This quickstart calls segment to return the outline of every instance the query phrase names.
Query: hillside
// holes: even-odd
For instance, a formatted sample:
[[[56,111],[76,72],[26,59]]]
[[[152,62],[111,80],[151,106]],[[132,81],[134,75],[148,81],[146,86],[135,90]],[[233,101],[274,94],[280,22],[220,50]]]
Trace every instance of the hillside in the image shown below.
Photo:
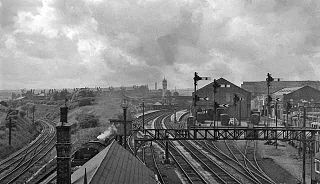
[[[118,118],[118,114],[122,114],[122,109],[120,106],[122,98],[118,94],[107,93],[96,96],[93,105],[89,105],[75,108],[69,111],[68,118],[68,122],[78,124],[78,130],[77,132],[72,135],[72,142],[74,142],[73,148],[75,149],[80,146],[84,143],[90,140],[96,139],[98,135],[99,135],[105,131],[110,127],[109,120],[113,118]],[[84,115],[90,115],[94,117],[98,120],[98,126],[94,127],[84,128],[79,127],[80,126],[79,117]]]
[[[9,129],[5,127],[6,122],[5,117],[6,117],[6,113],[2,112],[0,112],[0,160],[1,160],[5,158],[12,153],[18,150],[36,138],[36,137],[39,133],[36,128],[32,125],[32,122],[28,119],[20,117],[19,117],[12,123],[15,125],[12,129],[12,144],[13,145],[9,146],[8,141],[9,133]]]

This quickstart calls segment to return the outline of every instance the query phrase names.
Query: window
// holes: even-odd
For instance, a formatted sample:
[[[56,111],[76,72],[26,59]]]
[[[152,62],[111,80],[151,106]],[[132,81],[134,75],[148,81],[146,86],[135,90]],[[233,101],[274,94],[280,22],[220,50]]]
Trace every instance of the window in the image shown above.
[[[228,84],[225,86],[229,88],[231,86]]]
[[[316,173],[320,173],[320,161],[316,159],[315,160],[315,171]]]
[[[319,151],[319,141],[316,141],[315,144],[315,152],[318,153]]]
[[[222,88],[227,86],[224,84],[220,84],[220,85]]]

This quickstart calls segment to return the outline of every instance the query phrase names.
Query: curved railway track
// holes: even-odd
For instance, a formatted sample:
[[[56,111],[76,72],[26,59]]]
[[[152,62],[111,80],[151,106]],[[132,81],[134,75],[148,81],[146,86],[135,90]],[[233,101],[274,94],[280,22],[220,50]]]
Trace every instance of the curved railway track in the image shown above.
[[[195,159],[197,163],[201,165],[201,167],[207,171],[215,181],[213,182],[224,183],[240,183],[238,184],[242,183],[224,168],[222,167],[215,161],[206,154],[199,150],[199,147],[197,147],[195,142],[185,141],[177,141],[183,148],[185,150]],[[169,122],[165,120],[165,126],[171,128],[172,128]],[[206,181],[210,183],[214,181]],[[199,144],[203,144],[202,142]]]
[[[232,157],[245,167],[247,171],[257,182],[262,184],[267,183],[274,184],[275,182],[269,178],[266,174],[257,168],[252,162],[252,161],[255,162],[256,160],[255,155],[252,156],[253,160],[250,160],[248,159],[249,155],[255,153],[255,151],[251,152],[252,151],[247,151],[247,155],[246,153],[245,155],[234,143],[234,142],[231,143],[227,141],[225,141],[225,144],[230,153],[231,153]],[[246,151],[247,149],[247,147],[246,146]]]
[[[229,146],[225,140],[225,142],[231,155],[235,158],[233,159],[223,152],[218,150],[209,145],[207,141],[193,141],[195,142],[187,141],[178,141],[188,153],[192,155],[192,157],[196,159],[197,162],[202,164],[207,171],[211,171],[213,174],[215,180],[220,183],[255,183],[253,184],[275,183],[271,178],[267,176],[259,166],[256,157],[256,143],[253,148],[249,143],[248,141],[245,148],[245,153],[242,153],[238,148],[237,150],[238,152],[235,151],[237,147]],[[220,164],[224,163],[228,168],[220,167],[216,159],[218,159]],[[166,126],[172,128],[169,121],[165,121]],[[239,177],[234,177],[235,173]],[[230,169],[234,171],[230,173]],[[204,149],[204,152],[199,150]],[[214,160],[210,157],[213,156]]]
[[[19,151],[9,158],[1,162],[1,166],[0,183],[18,183],[18,182],[22,183],[26,181],[30,174],[30,169],[40,162],[54,147],[55,135],[55,127],[46,121],[44,120],[40,120],[44,128],[40,136],[34,141],[26,147],[22,149],[24,151]]]
[[[177,165],[182,173],[188,181],[190,183],[196,184],[199,183],[210,183],[197,169],[183,153],[173,145],[170,141],[169,148],[169,153],[174,161]],[[161,123],[166,123],[170,117],[170,114],[160,118],[155,121],[155,127],[156,129],[163,128]],[[158,141],[157,142],[162,148],[166,148],[164,142]]]
[[[245,152],[244,150],[245,157],[248,159],[245,159],[246,163],[246,165],[251,165],[251,167],[255,168],[256,171],[262,175],[272,183],[275,183],[261,168],[259,165],[256,154],[257,150],[257,141],[246,141]],[[252,145],[253,143],[253,147]]]
[[[147,151],[146,146],[142,146],[140,151],[137,152],[137,159],[138,159],[148,167],[152,169],[157,175],[157,177],[160,183],[163,184],[165,183],[161,174],[157,163],[155,157],[155,152],[153,146],[150,145],[150,147],[149,151]],[[148,115],[145,116],[145,121],[147,125],[150,121],[153,121],[166,114],[165,110],[164,112],[160,112]],[[134,154],[133,137],[133,135],[130,135],[128,139],[128,146],[130,151]],[[140,124],[142,123],[142,119],[141,118],[137,118],[136,121],[136,123]],[[137,136],[143,136],[143,132],[141,131],[139,131]],[[146,157],[149,157],[147,160]],[[151,159],[150,157],[151,155]]]
[[[234,175],[239,177],[239,178],[242,182],[243,183],[252,183],[257,184],[261,183],[259,182],[249,174],[247,168],[236,160],[224,152],[219,149],[216,145],[209,141],[205,141],[204,144],[205,145],[197,144],[200,145],[204,149],[215,157],[219,162],[223,162],[224,164],[228,166],[229,170],[233,170]]]

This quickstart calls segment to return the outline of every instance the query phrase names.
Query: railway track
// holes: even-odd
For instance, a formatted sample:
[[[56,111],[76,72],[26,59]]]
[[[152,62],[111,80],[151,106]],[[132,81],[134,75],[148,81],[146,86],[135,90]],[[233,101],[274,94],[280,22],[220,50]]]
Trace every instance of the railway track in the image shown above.
[[[245,157],[248,159],[245,159],[246,163],[246,165],[251,165],[251,167],[255,168],[257,172],[258,172],[271,182],[274,183],[275,183],[261,168],[259,165],[256,154],[257,148],[257,141],[246,141],[245,152]],[[252,145],[253,143],[253,147]]]
[[[259,183],[264,184],[274,184],[275,182],[268,177],[267,178],[266,174],[257,168],[247,157],[252,157],[253,159],[252,161],[256,160],[254,155],[252,156],[248,156],[256,151],[247,151],[247,154],[245,154],[235,145],[233,141],[230,144],[230,141],[225,141],[225,144],[227,148],[235,160],[244,166],[249,174]]]
[[[243,182],[241,183],[249,183],[258,184],[260,183],[249,174],[247,168],[236,160],[224,152],[220,150],[217,146],[210,141],[204,141],[204,144],[200,144],[197,142],[199,146],[200,146],[207,152],[211,154],[220,162],[224,163],[228,169],[230,171],[238,178]]]
[[[206,182],[213,183],[211,182],[222,183],[241,183],[241,181],[240,181],[231,174],[224,168],[219,165],[218,163],[208,156],[209,155],[202,152],[204,151],[199,150],[199,146],[196,146],[196,142],[190,141],[177,141],[183,148],[184,150],[188,152],[197,163],[200,164],[203,169],[208,173],[210,173],[211,179],[212,180],[208,181],[208,177],[206,178]],[[168,127],[172,128],[171,125],[168,120],[163,120],[165,121],[164,123],[166,127]],[[199,144],[204,144],[201,142],[197,142]]]
[[[169,153],[171,157],[176,164],[179,168],[181,173],[184,175],[188,182],[189,183],[197,184],[210,183],[198,170],[179,149],[177,149],[175,145],[170,142],[169,143]],[[162,128],[162,123],[166,123],[170,117],[170,113],[169,115],[167,115],[157,119],[157,121],[155,121],[155,128],[157,129]],[[161,147],[165,149],[165,143],[160,141],[156,141]]]
[[[148,167],[152,169],[157,175],[157,177],[160,183],[163,184],[165,183],[155,158],[155,152],[153,146],[150,145],[149,150],[147,150],[147,148],[145,145],[140,148],[141,151],[138,151],[137,154],[137,158]],[[166,112],[160,112],[162,113],[158,113],[144,117],[147,125],[150,121],[154,121],[160,117],[166,114]],[[129,139],[128,137],[128,145],[129,149],[133,154],[134,152],[134,150],[133,135],[130,135]],[[138,136],[143,136],[143,132],[141,130],[139,133],[138,131]],[[137,122],[135,123],[141,123],[142,121],[142,119],[138,119],[136,120]]]
[[[238,148],[239,152],[231,151],[235,149],[226,143],[230,152],[234,157],[233,159],[221,151],[220,152],[216,149],[209,145],[207,141],[178,141],[188,153],[192,155],[193,158],[195,158],[197,162],[202,164],[203,168],[213,173],[214,178],[217,182],[222,183],[255,183],[253,184],[276,183],[264,173],[260,167],[256,159],[256,146],[253,147],[248,144],[251,142],[247,142],[244,155]],[[172,127],[168,121],[165,121],[166,126],[172,128]],[[221,167],[219,164],[223,163],[227,166]],[[235,173],[239,177],[234,177]],[[218,164],[216,159],[220,159],[219,160]],[[230,170],[234,170],[231,173]],[[204,148],[201,152],[200,150]]]
[[[255,159],[246,159],[239,160],[239,156],[234,158],[234,159],[223,153],[216,150],[213,154],[214,147],[206,142],[204,141],[177,141],[181,146],[183,150],[177,149],[177,144],[172,143],[172,140],[169,144],[169,153],[176,164],[180,169],[181,172],[185,177],[188,183],[214,183],[212,182],[221,183],[252,183],[256,184],[265,183],[273,183],[270,178],[268,178],[259,170],[252,172],[253,168],[249,169],[249,166],[254,164],[250,163]],[[140,156],[137,156],[150,168],[156,168],[156,172],[158,176],[161,176],[155,160],[151,159],[143,159],[150,156],[155,157],[154,148],[146,149],[143,147],[140,152]],[[154,119],[155,128],[163,128],[163,125],[170,127],[169,121],[170,117],[170,114],[164,114]],[[250,153],[253,153],[248,144],[246,148],[247,152],[243,156],[247,155],[249,157]],[[156,143],[165,149],[164,141],[156,141]],[[229,173],[230,169],[220,166],[222,162],[234,171]],[[234,176],[235,171],[243,178],[241,180]],[[198,164],[207,173],[205,174],[199,170]],[[195,160],[197,164],[191,163],[190,156]],[[206,151],[200,151],[200,146]],[[227,158],[230,162],[223,161]],[[203,175],[210,175],[211,177],[206,177]],[[161,183],[165,183],[162,178]],[[185,152],[190,155],[187,157]],[[216,162],[218,158],[220,162]],[[214,177],[214,181],[210,179]],[[236,154],[233,152],[229,151],[233,154]]]
[[[158,111],[158,112],[145,115],[145,121],[146,125],[155,119],[159,116],[160,116],[165,113],[166,113],[165,111],[161,112],[162,111]],[[130,136],[129,134],[127,141],[129,150],[133,155],[134,153],[134,141],[132,133]],[[137,152],[137,157],[140,161],[144,163],[145,158],[145,147],[143,146],[140,151]],[[137,124],[142,124],[142,118],[140,117],[136,119],[134,123]],[[141,131],[139,131],[137,135],[138,136],[143,136],[143,132]]]
[[[145,163],[147,167],[152,169],[157,175],[158,181],[162,184],[166,183],[165,182],[159,169],[155,154],[156,154],[153,146],[150,145],[148,150],[145,148],[145,153],[144,153],[146,158],[145,161]]]
[[[225,169],[215,162],[196,147],[193,145],[188,141],[178,141],[192,156],[192,157],[196,159],[198,163],[200,163],[203,168],[209,172],[210,172],[216,182],[227,184],[241,184],[241,182],[233,176]]]
[[[5,160],[1,162],[0,169],[1,167],[0,178],[0,183],[23,183],[27,180],[31,173],[30,169],[40,163],[43,158],[54,149],[55,133],[55,127],[46,121],[40,120],[42,123],[44,128],[41,134],[37,139],[27,146],[28,147],[23,148],[23,151],[19,151],[12,156]]]

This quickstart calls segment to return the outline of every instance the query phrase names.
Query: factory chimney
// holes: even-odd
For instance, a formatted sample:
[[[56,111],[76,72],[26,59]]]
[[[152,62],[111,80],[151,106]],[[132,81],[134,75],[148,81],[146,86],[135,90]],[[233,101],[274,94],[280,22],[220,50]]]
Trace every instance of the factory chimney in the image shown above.
[[[155,90],[157,90],[157,82],[155,82]]]
[[[57,184],[71,184],[71,130],[71,125],[66,123],[68,122],[67,121],[68,107],[65,106],[60,108],[60,123],[57,125],[56,130],[57,140],[56,144],[57,158]]]

